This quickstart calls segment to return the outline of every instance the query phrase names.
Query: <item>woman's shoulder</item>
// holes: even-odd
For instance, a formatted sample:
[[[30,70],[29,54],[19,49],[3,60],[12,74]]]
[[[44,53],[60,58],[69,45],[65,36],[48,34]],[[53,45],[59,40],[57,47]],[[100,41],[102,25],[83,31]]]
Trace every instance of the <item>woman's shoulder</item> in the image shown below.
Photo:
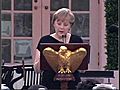
[[[70,35],[74,37],[79,37],[79,36],[72,34]]]
[[[77,38],[80,39],[82,37],[75,35],[71,34],[72,39],[73,38]]]
[[[42,40],[48,40],[50,37],[50,35],[44,35],[46,36],[42,36],[41,39]]]
[[[51,36],[49,35],[44,35],[46,36],[42,36],[41,39],[47,39]]]
[[[39,43],[46,43],[46,40],[47,42],[50,38],[50,35],[44,35],[46,36],[42,36],[40,39]]]
[[[71,34],[71,40],[72,42],[83,43],[83,41],[81,37],[76,35]]]

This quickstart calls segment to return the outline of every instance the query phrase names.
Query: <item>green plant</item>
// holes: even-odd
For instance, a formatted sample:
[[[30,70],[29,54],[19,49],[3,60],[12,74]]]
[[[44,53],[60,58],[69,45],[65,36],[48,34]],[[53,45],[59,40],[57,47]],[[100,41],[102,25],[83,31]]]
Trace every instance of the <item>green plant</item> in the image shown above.
[[[106,0],[105,3],[105,8],[106,16],[105,14],[106,20],[106,26],[107,28],[111,25],[113,24],[118,26],[118,0]]]
[[[107,47],[106,45],[107,53],[106,51],[107,57],[107,66],[106,64],[105,69],[112,70],[117,70],[118,68],[118,27],[115,25],[111,25],[107,30],[106,38],[107,42]]]
[[[105,47],[107,51],[106,53],[107,55],[107,63],[105,67],[105,69],[112,70],[117,70],[118,68],[118,0],[106,0],[105,4],[106,10],[105,8],[106,13],[105,18],[106,16],[106,40],[107,42]]]

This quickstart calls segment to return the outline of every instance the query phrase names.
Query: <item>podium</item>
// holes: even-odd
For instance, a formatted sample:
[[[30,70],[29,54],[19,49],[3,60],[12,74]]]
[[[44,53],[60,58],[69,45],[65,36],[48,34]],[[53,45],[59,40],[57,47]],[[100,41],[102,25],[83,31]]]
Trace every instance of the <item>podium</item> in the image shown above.
[[[57,43],[41,43],[41,51],[40,49],[41,53],[45,48],[49,47],[55,50],[55,51],[59,51],[60,46],[66,46],[68,49],[69,50],[73,52],[74,51],[78,49],[79,48],[85,48],[87,52],[87,54],[83,60],[81,64],[77,69],[78,70],[87,70],[88,69],[88,65],[90,57],[90,45],[86,43],[71,43],[67,44],[59,43],[55,44]],[[56,73],[56,75],[54,79],[55,80],[59,80],[61,83],[61,89],[63,90],[67,90],[68,86],[67,88],[67,85],[70,80],[75,80],[74,76],[71,74],[62,74]],[[42,52],[40,56],[41,60],[40,64],[41,63],[43,63],[39,66],[41,66],[41,70],[52,70],[53,71],[51,67],[48,63],[44,55],[43,54]]]
[[[75,79],[73,75],[71,74],[59,74],[57,73],[54,79],[55,80],[57,80],[61,82],[61,90],[67,90],[68,88],[68,82],[72,80],[73,81],[75,81]]]

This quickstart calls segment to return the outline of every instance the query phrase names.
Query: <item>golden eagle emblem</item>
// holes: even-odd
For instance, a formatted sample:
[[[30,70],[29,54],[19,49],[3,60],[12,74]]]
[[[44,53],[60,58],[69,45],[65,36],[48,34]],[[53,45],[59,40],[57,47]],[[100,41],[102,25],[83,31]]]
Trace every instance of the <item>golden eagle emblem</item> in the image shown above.
[[[60,73],[74,73],[80,65],[82,62],[87,53],[86,49],[84,48],[79,48],[76,50],[72,52],[73,51],[68,50],[66,46],[62,46],[60,47],[58,52],[53,49],[50,47],[48,47],[43,50],[43,54],[45,57],[48,63],[52,68],[55,72]]]

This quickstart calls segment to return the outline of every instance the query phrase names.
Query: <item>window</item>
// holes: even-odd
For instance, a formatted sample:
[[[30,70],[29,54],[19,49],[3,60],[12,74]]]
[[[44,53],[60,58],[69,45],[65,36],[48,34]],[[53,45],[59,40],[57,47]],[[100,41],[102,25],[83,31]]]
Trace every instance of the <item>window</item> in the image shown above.
[[[2,44],[2,61],[3,59],[5,63],[8,63],[21,62],[21,61],[24,57],[25,62],[31,62],[32,60],[32,0],[2,0],[2,4],[1,17],[1,28]]]

